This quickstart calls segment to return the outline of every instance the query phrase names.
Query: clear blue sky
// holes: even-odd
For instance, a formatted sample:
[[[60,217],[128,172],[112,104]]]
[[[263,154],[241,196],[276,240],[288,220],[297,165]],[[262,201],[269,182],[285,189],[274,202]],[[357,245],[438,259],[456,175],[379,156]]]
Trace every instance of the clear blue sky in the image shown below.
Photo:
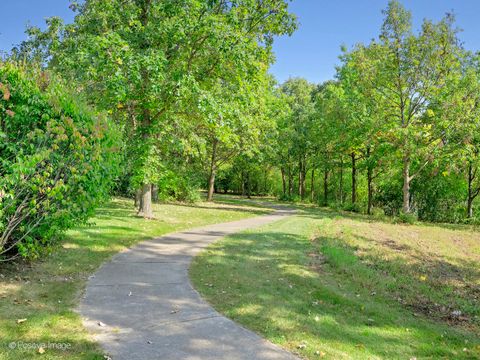
[[[277,60],[270,71],[282,82],[291,76],[302,76],[313,82],[319,82],[333,78],[340,51],[340,47],[343,43],[349,47],[359,42],[367,42],[378,35],[382,20],[381,10],[386,6],[388,0],[294,0],[291,4],[291,11],[297,14],[300,24],[298,31],[292,37],[278,38],[274,46]],[[19,43],[24,37],[24,29],[27,24],[42,25],[46,17],[57,15],[69,22],[73,20],[73,14],[68,8],[69,0],[0,0],[0,50],[9,50],[13,44]],[[437,20],[449,11],[454,10],[457,16],[457,25],[464,30],[460,35],[467,49],[480,50],[480,23],[478,19],[480,12],[480,0],[403,0],[402,3],[413,12],[415,27],[419,27],[423,18]]]

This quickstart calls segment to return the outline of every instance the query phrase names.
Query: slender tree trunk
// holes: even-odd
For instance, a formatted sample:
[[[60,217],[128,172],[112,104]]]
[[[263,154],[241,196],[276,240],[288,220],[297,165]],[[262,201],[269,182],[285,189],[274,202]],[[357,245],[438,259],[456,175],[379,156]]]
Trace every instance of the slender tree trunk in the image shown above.
[[[304,154],[302,161],[302,175],[301,190],[302,196],[301,194],[301,199],[304,200],[306,193],[306,180],[307,176],[306,163],[306,157]]]
[[[141,198],[139,212],[144,218],[153,218],[152,205],[152,187],[150,182],[146,183],[143,183],[141,189]],[[149,107],[143,104],[142,124],[143,138],[147,148],[151,146],[150,141],[150,132],[152,124],[152,118]],[[141,5],[141,9],[140,20],[143,26],[146,27],[149,21],[149,15],[151,3],[151,0],[144,0]],[[146,93],[150,83],[150,76],[148,68],[146,66],[142,66],[140,70],[142,82],[142,88],[145,94]],[[142,48],[147,49],[149,46],[149,39],[145,37],[142,40]]]
[[[251,173],[247,172],[246,179],[247,198],[250,199],[251,199],[251,187],[250,178],[250,174]]]
[[[315,186],[314,180],[315,174],[315,170],[312,166],[311,176],[310,193],[310,198],[312,203],[314,202],[315,192]]]
[[[242,169],[241,176],[241,195],[244,196],[246,195],[246,188],[245,184],[246,182],[245,177],[245,173]]]
[[[467,218],[470,218],[469,219],[473,217],[473,201],[475,197],[473,189],[473,181],[475,177],[473,170],[472,164],[473,163],[469,162],[468,169],[468,187],[467,208]]]
[[[356,174],[357,170],[356,165],[356,157],[354,152],[351,153],[352,167],[352,204],[355,204],[356,202]]]
[[[299,176],[298,189],[298,193],[301,200],[303,200],[303,195],[304,197],[303,190],[303,185],[302,187],[303,181],[303,165],[301,157],[300,156],[299,163]]]
[[[473,217],[473,201],[471,197],[469,197],[467,203],[467,218],[470,219]]]
[[[372,210],[373,198],[373,169],[369,166],[367,170],[367,179],[368,195],[367,214],[370,215],[371,215]]]
[[[282,166],[281,168],[282,185],[283,196],[285,199],[286,195],[286,179],[285,170]]]
[[[373,167],[370,161],[370,159],[371,151],[370,146],[368,146],[366,155],[367,159],[367,192],[368,196],[367,205],[367,215],[371,215],[372,210],[373,196]]]
[[[207,202],[208,201],[213,201],[214,188],[215,180],[216,173],[214,169],[211,169],[209,177],[208,186]]]
[[[340,196],[340,202],[343,206],[344,200],[344,187],[343,170],[343,157],[341,157],[340,168],[340,185],[339,183],[340,190],[339,188]]]
[[[403,159],[403,202],[402,211],[407,214],[411,212],[410,197],[410,180],[411,182],[410,173],[410,159],[409,155],[405,155]]]
[[[267,182],[268,178],[267,180],[268,175],[267,173],[267,169],[265,169],[264,172],[264,176],[263,191],[263,195],[266,195],[268,191],[267,190]]]
[[[289,183],[288,192],[289,197],[291,198],[293,191],[293,185],[294,187],[293,180],[293,175],[292,171],[291,166],[289,166],[288,171],[288,179]]]
[[[145,218],[153,218],[152,203],[152,188],[151,184],[144,184],[142,187],[141,193],[140,210],[138,214],[139,215],[144,217]]]
[[[212,201],[215,188],[216,165],[217,145],[217,140],[215,139],[213,140],[212,149],[212,153],[210,167],[210,171],[208,184],[208,188],[207,201]]]
[[[323,204],[324,206],[328,206],[328,169],[325,169],[324,172],[324,181],[323,186],[324,184]]]

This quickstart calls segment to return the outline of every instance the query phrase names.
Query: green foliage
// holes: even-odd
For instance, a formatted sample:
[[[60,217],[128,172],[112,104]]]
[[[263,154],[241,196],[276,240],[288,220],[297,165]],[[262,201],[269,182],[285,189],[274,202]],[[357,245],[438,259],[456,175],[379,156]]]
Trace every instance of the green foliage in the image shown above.
[[[29,29],[30,38],[14,51],[17,58],[39,59],[78,84],[78,90],[87,93],[95,105],[111,113],[124,129],[128,159],[128,173],[133,187],[158,182],[157,168],[168,165],[170,155],[192,158],[193,154],[213,179],[216,171],[240,152],[248,152],[259,143],[259,134],[264,130],[263,97],[268,67],[273,60],[272,43],[274,36],[292,33],[296,27],[295,16],[288,12],[288,0],[253,1],[249,0],[230,1],[216,0],[155,1],[89,0],[76,5],[77,16],[72,24],[63,25],[54,19],[49,20],[47,30],[43,32],[35,28]],[[177,151],[177,143],[188,143],[181,152]]]
[[[158,199],[164,201],[176,200],[183,202],[194,203],[200,201],[199,184],[199,176],[185,169],[181,169],[170,166],[163,169],[156,184],[158,188]]]
[[[421,220],[435,222],[444,222],[457,223],[462,222],[465,218],[465,196],[467,189],[465,178],[460,174],[445,171],[435,176],[435,174],[438,170],[430,168],[425,170],[425,175],[420,177],[413,184],[412,189],[416,195],[415,200],[415,205],[417,209],[418,217]]]
[[[0,63],[0,179],[0,253],[4,258],[21,257],[38,257],[44,249],[51,247],[61,232],[93,215],[94,208],[107,198],[117,171],[119,136],[108,120],[102,115],[93,113],[86,106],[75,100],[61,83],[50,77],[50,73],[26,68],[9,63]]]
[[[372,214],[374,208],[383,209],[386,215],[398,216],[402,213],[410,213],[422,220],[441,222],[461,222],[475,217],[474,211],[480,191],[480,142],[478,137],[480,126],[480,57],[464,50],[458,41],[454,15],[448,14],[437,23],[425,19],[419,31],[413,31],[411,13],[397,1],[391,0],[384,12],[384,21],[378,38],[366,44],[359,44],[348,50],[344,48],[341,57],[342,64],[337,69],[336,81],[327,81],[312,90],[304,79],[290,79],[280,86],[284,96],[277,96],[286,106],[277,119],[275,155],[270,162],[275,165],[282,177],[282,186],[275,186],[281,199],[291,199],[297,196],[304,202],[306,187],[310,192],[309,200],[324,205],[334,205],[344,209]],[[305,186],[307,172],[316,176]]]
[[[397,222],[405,224],[414,225],[417,220],[415,214],[409,213],[400,212],[400,214],[395,219]]]

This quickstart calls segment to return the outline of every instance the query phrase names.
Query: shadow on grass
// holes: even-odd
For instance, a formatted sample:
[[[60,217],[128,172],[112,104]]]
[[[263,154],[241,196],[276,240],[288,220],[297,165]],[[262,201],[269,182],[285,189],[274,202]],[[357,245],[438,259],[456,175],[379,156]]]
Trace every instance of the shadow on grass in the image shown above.
[[[415,315],[410,307],[418,299],[453,301],[454,306],[461,308],[472,316],[478,313],[474,299],[464,299],[451,295],[447,283],[433,284],[431,288],[425,284],[415,285],[410,275],[416,273],[410,264],[398,260],[390,263],[376,256],[368,259],[372,266],[367,266],[355,254],[355,249],[333,238],[321,238],[316,246],[307,237],[289,228],[289,224],[281,225],[273,231],[250,232],[233,235],[214,245],[194,261],[191,271],[192,280],[196,286],[217,308],[228,316],[272,340],[295,350],[299,343],[308,341],[308,346],[299,352],[308,357],[315,357],[315,351],[324,349],[334,358],[354,358],[376,356],[383,358],[441,357],[456,358],[477,358],[479,340],[475,329],[453,328],[441,321],[432,321],[429,316]],[[326,211],[325,215],[305,210],[300,216],[312,220],[327,217],[336,218],[338,214]],[[457,272],[472,271],[470,263],[447,271]],[[430,264],[439,272],[444,271],[445,263],[439,260]],[[396,296],[411,297],[412,304],[396,302]]]

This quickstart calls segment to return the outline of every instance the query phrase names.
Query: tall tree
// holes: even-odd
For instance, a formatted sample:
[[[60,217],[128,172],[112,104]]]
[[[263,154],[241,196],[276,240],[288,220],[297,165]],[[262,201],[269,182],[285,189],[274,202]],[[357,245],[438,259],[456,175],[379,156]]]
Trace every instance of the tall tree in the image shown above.
[[[290,111],[287,119],[287,126],[286,130],[289,135],[289,142],[285,145],[289,147],[289,154],[294,162],[296,160],[298,175],[298,195],[303,200],[305,195],[307,167],[307,159],[311,152],[312,143],[310,134],[313,107],[312,94],[315,86],[303,78],[291,78],[281,85],[281,89],[285,95]],[[291,188],[293,167],[289,167],[289,186]]]
[[[459,48],[456,31],[453,27],[454,17],[449,14],[436,24],[425,20],[418,35],[412,33],[411,14],[401,6],[399,2],[392,0],[385,11],[385,17],[379,41],[374,41],[368,46],[359,46],[359,51],[363,51],[365,62],[361,65],[362,79],[371,84],[377,94],[376,99],[381,102],[381,106],[385,111],[385,120],[388,124],[402,164],[403,190],[403,212],[408,213],[412,211],[410,186],[412,181],[433,158],[433,154],[441,142],[444,125],[439,117],[425,118],[424,114],[430,102],[434,100],[446,83],[449,77],[459,66],[458,56]]]
[[[195,110],[199,96],[211,89],[215,92],[218,80],[233,81],[244,80],[264,71],[265,67],[272,61],[271,48],[273,36],[291,33],[295,27],[295,18],[288,13],[287,1],[281,0],[238,0],[234,1],[216,0],[209,1],[197,0],[165,1],[153,0],[88,0],[83,3],[74,5],[77,12],[74,23],[58,29],[42,42],[46,47],[50,65],[78,82],[81,90],[89,93],[96,105],[110,110],[125,126],[136,160],[133,171],[142,191],[142,199],[139,213],[146,217],[151,217],[151,172],[155,143],[162,140],[162,131],[177,114],[191,109]],[[32,43],[39,39],[38,32],[32,32]]]

